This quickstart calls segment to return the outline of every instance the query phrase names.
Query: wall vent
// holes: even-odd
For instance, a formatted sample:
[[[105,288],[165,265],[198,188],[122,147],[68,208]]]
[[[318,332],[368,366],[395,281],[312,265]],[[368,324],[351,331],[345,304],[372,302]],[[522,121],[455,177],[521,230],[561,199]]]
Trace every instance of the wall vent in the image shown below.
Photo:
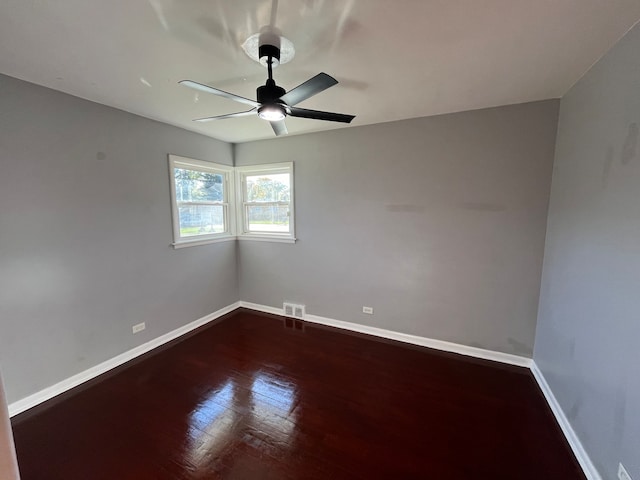
[[[297,318],[303,319],[305,315],[305,306],[303,305],[284,302],[283,307],[284,316],[288,317]]]
[[[289,317],[293,317],[294,312],[294,308],[293,304],[284,303],[283,307],[284,315],[285,316]]]

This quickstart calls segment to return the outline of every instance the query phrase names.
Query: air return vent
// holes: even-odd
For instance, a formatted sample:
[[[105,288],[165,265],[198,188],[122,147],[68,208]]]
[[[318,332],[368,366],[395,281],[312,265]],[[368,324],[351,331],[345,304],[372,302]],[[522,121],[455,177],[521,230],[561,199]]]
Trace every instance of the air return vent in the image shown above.
[[[303,305],[284,302],[283,307],[284,316],[289,317],[302,319],[305,315],[305,306]]]

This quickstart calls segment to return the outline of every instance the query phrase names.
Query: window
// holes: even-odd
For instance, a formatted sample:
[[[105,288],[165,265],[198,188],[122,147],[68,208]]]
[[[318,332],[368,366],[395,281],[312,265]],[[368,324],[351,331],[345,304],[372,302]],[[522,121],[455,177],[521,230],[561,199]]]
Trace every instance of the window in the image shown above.
[[[243,167],[234,167],[169,155],[174,238],[173,247],[178,248],[234,239],[247,239],[295,243],[294,227],[293,162]],[[233,195],[236,188],[239,195]]]
[[[177,249],[179,246],[208,243],[218,240],[233,238],[233,217],[229,202],[233,197],[233,182],[229,180],[233,172],[233,167],[171,155],[169,157],[174,237],[174,245]]]
[[[238,185],[237,217],[240,228],[239,235],[241,239],[256,239],[295,242],[294,229],[293,192],[293,162],[285,163],[240,167],[235,168]]]

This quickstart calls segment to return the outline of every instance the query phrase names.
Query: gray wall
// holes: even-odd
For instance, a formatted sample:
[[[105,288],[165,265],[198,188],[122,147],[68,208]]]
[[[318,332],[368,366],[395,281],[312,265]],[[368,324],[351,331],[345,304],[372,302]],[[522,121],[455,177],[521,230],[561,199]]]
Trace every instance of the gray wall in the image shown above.
[[[172,235],[167,153],[232,164],[232,148],[229,144],[0,75],[0,358],[9,402],[13,402],[238,300],[235,241],[175,250],[170,247]],[[147,329],[133,337],[130,327],[145,320]]]
[[[239,242],[240,296],[243,300],[281,308],[283,300],[307,304],[307,313],[531,357],[535,331],[546,220],[559,101],[547,101],[241,144],[236,146],[236,165],[290,161],[295,162],[297,244]],[[375,307],[375,316],[362,314],[362,305]]]
[[[640,155],[638,142],[640,117],[640,27],[636,27],[585,75],[562,99],[549,215],[539,316],[534,357],[582,443],[605,479],[615,480],[618,461],[622,460],[633,479],[640,479],[640,318]]]

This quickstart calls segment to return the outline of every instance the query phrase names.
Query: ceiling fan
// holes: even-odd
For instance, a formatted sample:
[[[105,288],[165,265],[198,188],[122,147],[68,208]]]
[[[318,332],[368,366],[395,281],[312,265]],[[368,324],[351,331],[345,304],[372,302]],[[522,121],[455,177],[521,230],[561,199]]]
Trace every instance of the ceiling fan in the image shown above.
[[[287,116],[346,123],[350,123],[356,117],[352,115],[305,109],[294,106],[338,83],[334,78],[325,73],[320,73],[291,90],[287,92],[275,83],[272,71],[274,66],[279,64],[280,58],[280,47],[270,44],[261,44],[259,48],[260,63],[266,64],[268,71],[268,78],[265,85],[257,87],[257,101],[220,90],[213,87],[189,80],[183,80],[178,83],[191,88],[224,97],[254,107],[246,111],[210,117],[200,118],[193,121],[204,122],[255,115],[270,122],[277,137],[288,133],[284,120]]]

